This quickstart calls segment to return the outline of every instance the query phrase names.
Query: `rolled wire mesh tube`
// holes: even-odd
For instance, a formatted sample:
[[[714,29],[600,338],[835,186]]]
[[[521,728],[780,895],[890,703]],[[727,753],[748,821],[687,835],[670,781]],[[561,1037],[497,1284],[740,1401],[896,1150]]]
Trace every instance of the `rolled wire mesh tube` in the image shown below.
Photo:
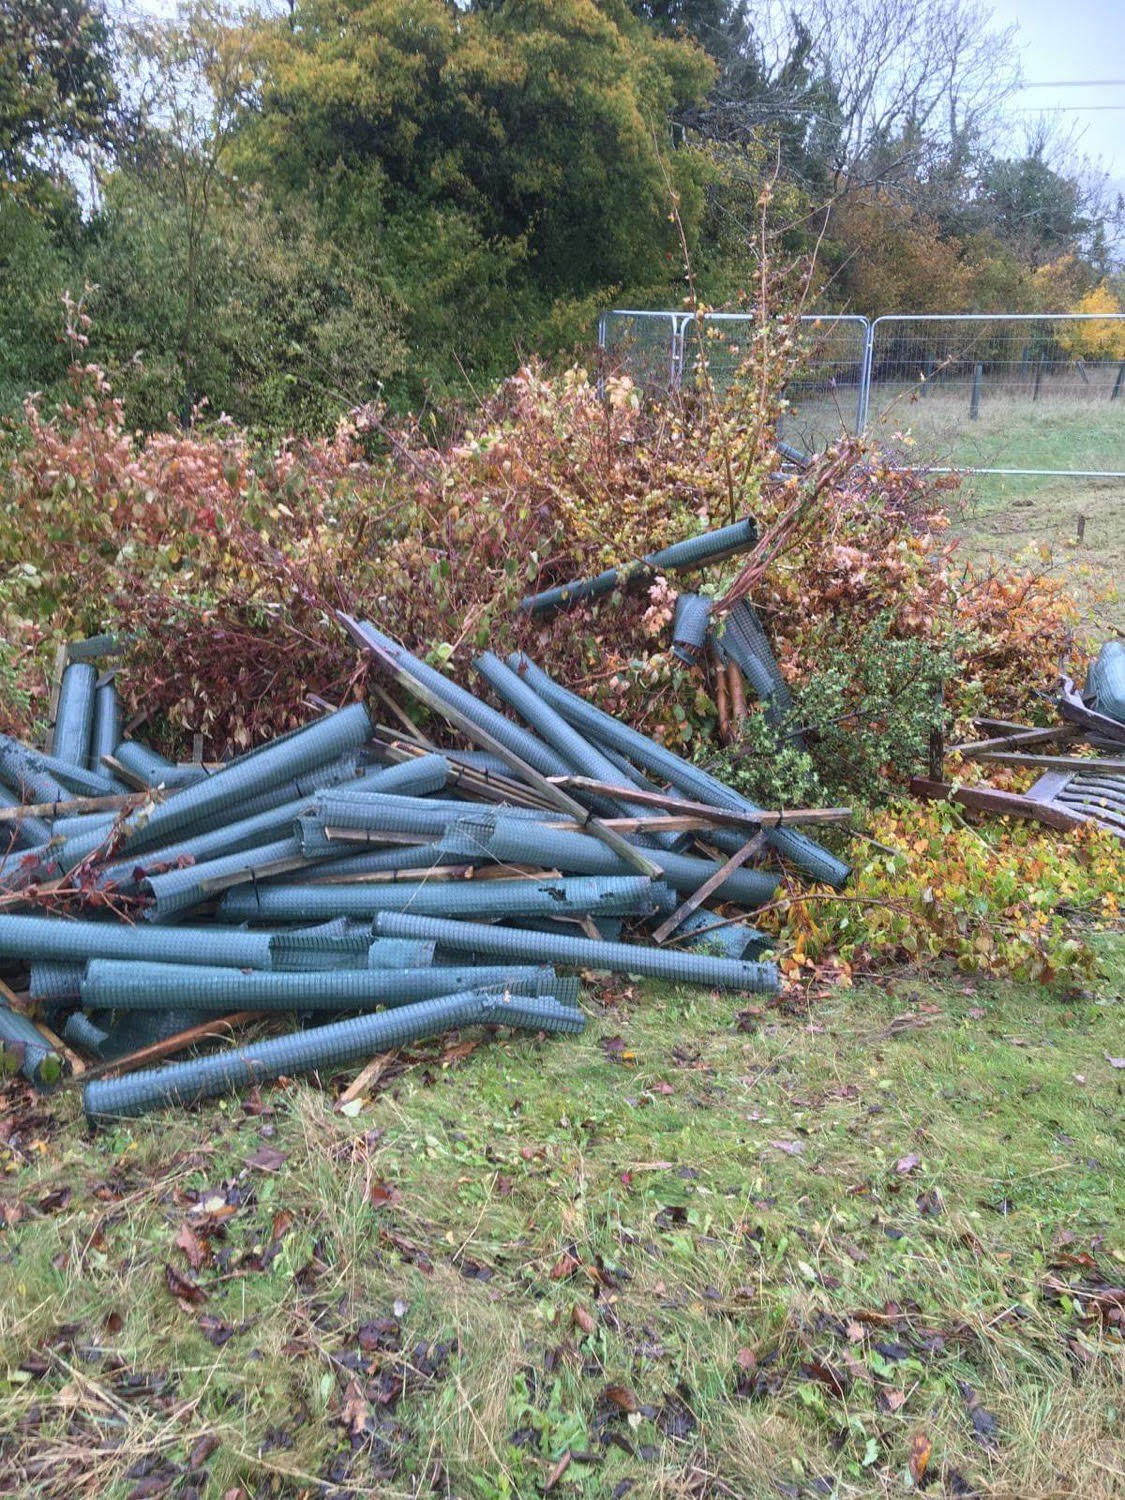
[[[161,836],[152,848],[142,829],[130,843],[130,858],[111,866],[103,866],[102,874],[116,878],[128,878],[136,866],[150,861],[167,862],[186,854],[198,860],[237,851],[238,847],[250,847],[261,831],[276,828],[287,832],[298,809],[312,806],[316,792],[354,779],[356,772],[355,756],[349,754],[249,798],[195,821],[182,839],[170,841],[175,836]],[[262,819],[251,832],[245,826],[252,819]],[[272,812],[276,815],[277,823],[264,816]]]
[[[370,923],[350,923],[343,917],[312,927],[275,933],[271,945],[274,970],[303,972],[341,968],[363,968],[368,966],[371,939]],[[430,957],[426,962],[432,961],[433,945],[429,945]]]
[[[76,999],[80,996],[85,965],[81,963],[64,963],[38,960],[30,965],[29,996],[33,1001],[49,1004]]]
[[[0,735],[0,780],[17,793],[21,802],[43,803],[69,800],[73,794],[62,784],[47,766],[45,758],[7,735]]]
[[[390,656],[398,666],[482,728],[510,751],[545,776],[572,774],[565,761],[550,747],[411,654],[398,642],[381,632],[369,622],[354,622],[356,628],[367,640]]]
[[[502,1005],[498,997],[469,992],[430,999],[370,1015],[359,1016],[302,1032],[268,1039],[162,1068],[129,1074],[117,1079],[92,1081],[82,1090],[86,1114],[93,1119],[136,1115],[165,1104],[189,1103],[286,1075],[339,1067],[382,1051],[468,1025],[502,1023]],[[552,1001],[536,1019],[537,1030],[572,1025],[574,1012]]]
[[[57,1082],[63,1071],[63,1061],[59,1054],[46,1040],[27,1017],[13,1010],[0,1000],[0,1052],[6,1065],[0,1071],[5,1072],[13,1060],[22,1075],[34,1084],[45,1087]]]
[[[440,871],[443,866],[463,864],[465,858],[448,850],[441,844],[396,845],[384,849],[374,848],[362,853],[349,855],[310,867],[304,878],[311,883],[335,882],[340,879],[384,874],[390,879],[416,879],[426,872]]]
[[[402,913],[382,912],[373,918],[373,932],[379,936],[427,938],[450,950],[493,955],[515,961],[551,963],[643,975],[675,982],[754,992],[775,992],[778,988],[778,972],[775,964],[747,962],[639,945],[617,943]]]
[[[779,709],[788,709],[792,703],[791,694],[756,613],[748,600],[743,599],[734,605],[714,633],[720,652],[736,662],[758,697],[765,702],[772,702]]]
[[[99,957],[259,968],[271,968],[271,933],[240,932],[227,928],[158,928],[107,922],[9,914],[0,914],[0,956],[32,961],[82,962]]]
[[[372,733],[366,709],[354,703],[303,728],[276,739],[231,762],[220,771],[157,806],[144,818],[129,823],[126,833],[127,843],[142,835],[145,846],[154,847],[164,838],[190,827],[215,814],[227,813],[247,799],[357,749]]]
[[[302,852],[301,842],[296,835],[204,862],[170,870],[165,873],[146,877],[141,887],[155,899],[155,916],[164,919],[191,908],[219,894],[217,890],[207,888],[215,881],[247,883],[268,876],[272,866],[309,859]],[[331,858],[331,854],[314,858]]]
[[[124,739],[114,748],[113,757],[121,766],[150,787],[156,787],[160,785],[183,787],[204,780],[209,774],[203,765],[181,767],[140,742]]]
[[[614,852],[589,835],[553,827],[508,822],[500,817],[484,847],[498,863],[523,863],[533,859],[545,867],[591,874],[620,873],[624,866]],[[718,867],[710,860],[662,849],[650,851],[653,862],[661,866],[664,881],[676,891],[691,894],[714,875]],[[744,868],[733,871],[716,891],[715,899],[734,901],[750,908],[769,900],[777,889],[780,877],[765,871]]]
[[[724,921],[715,911],[704,909],[692,912],[680,924],[675,932],[674,941],[690,947],[732,958],[757,958],[763,949],[772,946],[768,935],[744,923]]]
[[[121,712],[115,684],[112,680],[97,687],[95,691],[90,753],[90,769],[105,774],[102,756],[111,755],[121,741]]]
[[[568,762],[572,770],[588,777],[613,784],[620,778],[617,768],[588,738],[577,731],[502,661],[489,651],[475,658],[474,667],[489,683],[501,698]],[[591,798],[598,806],[630,816],[653,816],[652,810],[619,799]]]
[[[608,569],[595,576],[570,582],[522,599],[520,608],[525,612],[537,614],[608,593],[631,577],[654,571],[676,571],[715,562],[753,546],[757,540],[757,527],[753,520],[747,519],[714,531],[689,538],[617,568]]]
[[[98,874],[101,883],[120,883],[130,881],[140,872],[142,876],[162,874],[162,868],[189,859],[197,868],[207,862],[235,855],[292,834],[297,817],[313,805],[313,793],[272,809],[157,850],[140,853],[132,859],[103,867]]]
[[[384,938],[377,938],[369,943],[367,954],[368,967],[378,969],[394,969],[401,970],[430,965],[434,962],[435,944],[427,941]],[[370,939],[370,926],[367,930]]]
[[[52,753],[56,759],[84,769],[88,767],[93,720],[97,672],[93,665],[83,662],[73,662],[64,670],[60,685],[52,742]]]
[[[675,901],[668,886],[641,876],[595,876],[537,881],[529,879],[440,882],[393,882],[337,885],[269,884],[225,892],[216,914],[220,921],[239,922],[248,920],[311,921],[340,915],[362,917],[389,910],[439,915],[556,916],[563,914],[650,915],[671,910]]]
[[[677,596],[673,628],[673,650],[675,655],[690,665],[694,665],[698,660],[706,639],[712,604],[712,600],[702,595],[684,593]]]
[[[559,686],[524,655],[516,653],[508,661],[540,695],[572,723],[664,778],[693,798],[753,816],[763,810],[714,777]],[[767,831],[768,843],[813,878],[840,888],[846,883],[850,868],[796,829],[781,827]]]
[[[276,972],[95,960],[87,966],[81,997],[85,1009],[154,1010],[188,1004],[213,1010],[312,1011],[365,1011],[463,991],[515,987],[527,994],[554,994],[557,976],[550,966],[508,965],[443,967],[421,966],[400,972],[376,968],[342,969],[319,972]]]
[[[24,815],[17,822],[5,822],[0,825],[0,858],[11,843],[17,846],[40,846],[49,842],[52,836],[52,826],[43,819]],[[0,808],[17,808],[24,805],[20,796],[0,783]]]
[[[411,794],[418,797],[441,790],[446,786],[452,774],[450,762],[441,754],[428,754],[387,768],[368,772],[356,780],[349,789],[356,795],[381,794]]]
[[[109,1030],[81,1011],[75,1011],[67,1019],[63,1034],[66,1041],[100,1057],[104,1046],[109,1036]]]

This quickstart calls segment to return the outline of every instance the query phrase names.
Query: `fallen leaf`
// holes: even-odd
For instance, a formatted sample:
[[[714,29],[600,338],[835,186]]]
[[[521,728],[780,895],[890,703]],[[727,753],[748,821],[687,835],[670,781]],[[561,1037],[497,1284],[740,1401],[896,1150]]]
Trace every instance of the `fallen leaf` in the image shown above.
[[[572,1323],[586,1335],[593,1334],[596,1328],[596,1320],[588,1309],[577,1303],[572,1306]]]
[[[1125,1057],[1118,1057],[1112,1056],[1108,1053],[1104,1053],[1105,1060],[1109,1063],[1112,1068],[1120,1070],[1125,1068]]]
[[[271,1172],[277,1172],[286,1160],[285,1154],[264,1143],[257,1148],[253,1154],[245,1159],[245,1165],[262,1171]]]
[[[790,1155],[797,1155],[803,1153],[804,1147],[802,1143],[798,1141],[771,1140],[769,1144],[776,1149]]]
[[[903,1174],[908,1174],[915,1170],[921,1163],[921,1158],[914,1152],[902,1157],[896,1162],[895,1169],[896,1173]]]
[[[207,1301],[207,1293],[193,1281],[182,1274],[169,1263],[165,1267],[165,1279],[169,1292],[186,1311]]]
[[[898,1410],[905,1402],[907,1398],[905,1393],[897,1390],[886,1389],[881,1392],[881,1398],[886,1410],[892,1413]]]
[[[194,1443],[189,1456],[189,1469],[200,1469],[220,1445],[220,1439],[214,1433],[205,1433]]]
[[[189,1224],[184,1222],[181,1226],[174,1242],[176,1248],[183,1252],[192,1270],[199,1270],[208,1258],[208,1251]]]
[[[351,1436],[358,1437],[362,1435],[369,1417],[369,1407],[362,1389],[354,1376],[348,1383],[339,1419]]]
[[[271,1239],[274,1244],[278,1244],[294,1223],[294,1213],[281,1208],[274,1216],[271,1229]]]
[[[382,1179],[373,1179],[368,1192],[368,1200],[374,1208],[380,1208],[389,1204],[394,1205],[402,1202],[402,1192]]]
[[[569,1252],[564,1252],[555,1263],[549,1274],[550,1280],[562,1280],[572,1275],[579,1269],[579,1263]]]
[[[912,1437],[909,1454],[909,1467],[912,1478],[917,1485],[921,1485],[924,1476],[932,1454],[932,1443],[928,1435],[923,1432],[918,1432]]]
[[[638,1411],[638,1402],[634,1393],[627,1387],[620,1385],[608,1385],[602,1393],[605,1399],[625,1413],[632,1413]]]
[[[757,1364],[757,1360],[754,1351],[749,1348],[744,1346],[739,1349],[736,1354],[736,1362],[742,1370],[749,1371],[755,1369]]]

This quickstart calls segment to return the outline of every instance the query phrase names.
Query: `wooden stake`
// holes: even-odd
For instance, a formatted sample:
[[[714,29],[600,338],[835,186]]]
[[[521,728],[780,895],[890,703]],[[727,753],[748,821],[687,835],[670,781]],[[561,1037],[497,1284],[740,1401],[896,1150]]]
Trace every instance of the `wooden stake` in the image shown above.
[[[149,795],[158,801],[158,793],[131,793],[97,797],[80,797],[58,802],[31,804],[0,808],[0,823],[18,823],[25,818],[34,817],[52,819],[73,814],[131,810],[142,805]]]
[[[334,1110],[339,1111],[366,1092],[398,1058],[400,1052],[396,1049],[390,1052],[379,1054],[371,1059],[352,1082],[341,1094],[335,1103]]]
[[[760,830],[738,850],[671,914],[652,934],[652,941],[658,945],[663,943],[733,873],[762,850],[766,842],[766,834]]]
[[[194,1026],[172,1036],[115,1059],[87,1068],[86,1080],[131,1070],[139,1066],[160,1061],[199,1042],[211,1039],[227,1039],[234,1031],[270,1013],[264,1012],[244,1011]]]

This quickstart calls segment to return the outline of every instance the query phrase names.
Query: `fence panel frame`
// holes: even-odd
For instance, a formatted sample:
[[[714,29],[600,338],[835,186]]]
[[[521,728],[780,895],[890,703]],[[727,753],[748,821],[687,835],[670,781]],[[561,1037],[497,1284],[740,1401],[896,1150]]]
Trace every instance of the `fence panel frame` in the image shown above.
[[[1125,313],[972,313],[964,314],[885,314],[872,319],[856,314],[801,314],[800,323],[843,324],[854,325],[863,329],[856,407],[856,436],[865,436],[869,430],[877,338],[881,326],[928,323],[950,324],[999,323],[1022,324],[1065,323],[1125,323]],[[685,367],[685,333],[697,314],[673,310],[609,308],[599,316],[597,332],[598,348],[604,352],[608,349],[609,318],[618,317],[665,320],[669,329],[668,362],[668,390],[680,390]],[[973,466],[917,466],[929,472],[1008,476],[1107,479],[1125,479],[1125,469],[1091,470],[1068,469],[992,468]],[[756,322],[753,313],[709,312],[702,315],[702,322]],[[599,374],[598,391],[604,394],[604,380]]]
[[[1085,322],[1125,324],[1125,313],[971,313],[967,314],[890,314],[877,316],[869,323],[867,352],[862,382],[862,417],[858,430],[860,436],[866,435],[869,426],[871,394],[874,383],[874,362],[879,326],[892,324],[905,325],[926,323],[965,324],[1008,323],[1012,324],[1075,323]],[[917,467],[931,473],[959,473],[1013,477],[1051,477],[1105,479],[1125,479],[1125,469],[1107,470],[997,468],[974,466],[927,466]]]

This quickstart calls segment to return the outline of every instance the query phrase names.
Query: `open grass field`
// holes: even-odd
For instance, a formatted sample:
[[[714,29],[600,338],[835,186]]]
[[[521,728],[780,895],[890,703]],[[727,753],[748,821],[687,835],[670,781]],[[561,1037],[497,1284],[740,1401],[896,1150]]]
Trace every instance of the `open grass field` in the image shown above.
[[[948,505],[966,557],[977,563],[1025,561],[1065,579],[1081,608],[1083,628],[1095,642],[1125,629],[1125,479],[968,475]],[[1038,404],[1021,397],[983,395],[979,420],[968,421],[969,386],[920,397],[916,389],[888,389],[876,384],[872,393],[869,434],[904,463],[953,467],[1125,470],[1125,399],[1110,404],[1103,389],[1097,399],[1044,397]],[[830,440],[851,417],[855,401],[849,389],[841,394],[839,408],[822,400],[801,404],[784,429],[788,440],[814,447]],[[1078,540],[1080,517],[1086,517],[1083,538]]]
[[[678,1497],[935,1496],[1100,1500],[1125,1493],[1125,943],[1106,938],[1099,984],[1070,996],[951,977],[840,989],[796,1012],[658,988],[587,988],[587,1033],[555,1042],[474,1036],[398,1059],[364,1103],[334,1112],[332,1087],[278,1086],[253,1099],[87,1132],[74,1094],[43,1104],[11,1086],[0,1122],[0,1492],[25,1497],[464,1496]]]

